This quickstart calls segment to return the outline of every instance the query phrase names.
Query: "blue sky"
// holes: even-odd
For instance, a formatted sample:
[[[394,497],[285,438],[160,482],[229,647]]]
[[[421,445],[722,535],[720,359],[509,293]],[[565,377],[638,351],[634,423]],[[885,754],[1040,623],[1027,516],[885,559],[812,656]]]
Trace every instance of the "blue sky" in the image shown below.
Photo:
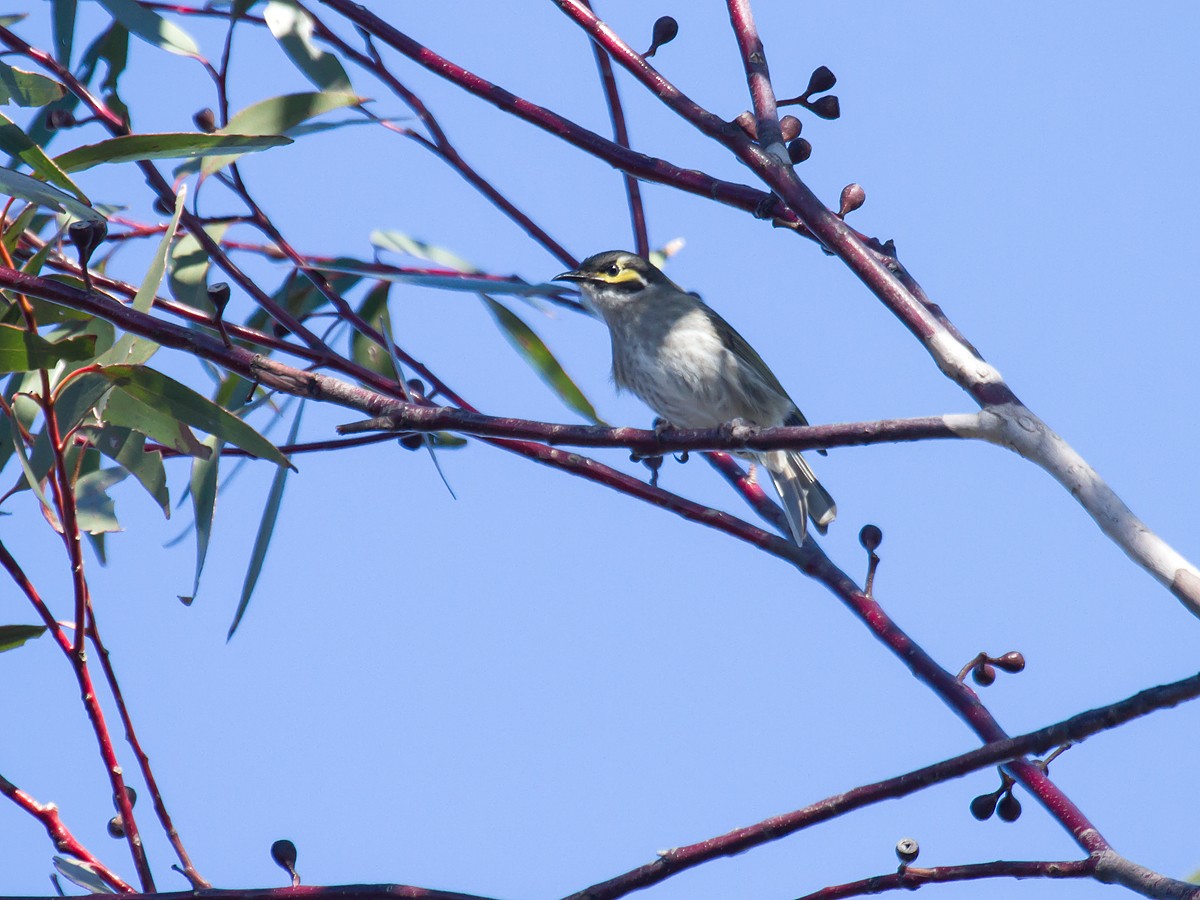
[[[193,547],[163,545],[187,526],[186,506],[168,523],[134,484],[115,493],[126,533],[109,537],[110,566],[88,570],[101,624],[170,809],[200,871],[220,887],[282,885],[266,850],[280,836],[297,842],[305,883],[399,882],[504,897],[558,897],[651,860],[653,855],[975,747],[975,738],[823,589],[747,546],[624,497],[475,443],[439,459],[459,499],[451,499],[427,458],[389,445],[299,459],[258,591],[237,636],[224,643],[270,477],[267,464],[248,465],[222,497],[206,575],[192,608],[174,599],[191,588]],[[897,243],[903,262],[1024,400],[1093,464],[1137,513],[1186,556],[1198,558],[1194,338],[1200,325],[1194,271],[1197,9],[1189,4],[1059,6],[926,3],[813,6],[763,0],[754,8],[779,94],[799,94],[817,64],[835,71],[844,117],[833,123],[802,117],[815,152],[799,173],[829,205],[852,180],[868,192],[854,226]],[[1197,671],[1199,623],[1106,539],[1067,494],[1032,465],[990,446],[948,442],[838,450],[814,463],[841,511],[823,546],[852,575],[865,571],[857,530],[870,521],[885,531],[877,594],[886,609],[948,670],[980,652],[1022,651],[1029,667],[981,693],[1013,735]],[[808,243],[730,209],[653,185],[644,187],[652,244],[684,238],[668,274],[701,294],[753,343],[815,424],[972,410],[913,339],[843,267]],[[243,164],[252,191],[300,250],[368,256],[371,230],[392,227],[453,250],[484,269],[543,281],[563,269],[425,151],[380,129],[354,128],[311,137]],[[787,897],[893,869],[896,839],[919,839],[922,865],[1079,856],[1071,840],[1025,793],[1018,823],[974,822],[966,805],[998,782],[986,771],[689,872],[651,890],[658,898]],[[1200,869],[1193,750],[1200,711],[1189,705],[1093,738],[1055,761],[1050,773],[1122,854],[1176,878]],[[578,256],[632,244],[617,174],[392,55],[393,70],[431,106],[464,156]],[[112,804],[72,679],[56,649],[44,640],[0,656],[0,772],[42,801],[57,801],[73,831],[131,878],[122,848],[103,833]],[[402,31],[509,89],[607,135],[608,125],[589,46],[551,3],[500,5],[463,1],[392,10]],[[474,296],[396,286],[390,311],[401,343],[487,413],[574,421],[510,348]],[[749,104],[723,3],[654,10],[637,3],[597,3],[598,12],[639,47],[662,12],[679,18],[680,37],[657,54],[656,66],[699,103],[730,119]],[[122,88],[140,130],[191,130],[190,114],[213,101],[199,67],[135,42]],[[604,327],[574,313],[519,307],[609,422],[648,425],[649,411],[611,389]],[[634,147],[736,181],[751,174],[622,76]],[[12,805],[0,807],[0,894],[46,894],[51,846],[35,823]],[[59,544],[23,495],[0,532],[62,616],[70,590]],[[267,36],[243,33],[235,46],[232,106],[308,87]],[[1100,897],[1098,883],[992,882],[931,887],[943,897]],[[739,500],[699,461],[664,468],[664,487],[748,517]],[[137,172],[98,168],[80,178],[94,200],[132,202],[130,216],[154,219]],[[183,889],[144,801],[138,807],[161,889]],[[322,440],[353,414],[310,408],[302,437]],[[381,114],[406,114],[376,82],[350,73]],[[0,620],[32,621],[17,592],[1,588]],[[207,54],[219,54],[219,28],[187,21]],[[136,283],[147,263],[129,250],[113,269]],[[17,30],[46,47],[45,7]],[[200,386],[205,378],[187,360],[162,361],[167,370]],[[187,482],[186,464],[168,463],[173,498]],[[201,200],[206,213],[228,208],[215,190]],[[94,125],[56,144],[101,139]],[[596,455],[633,472],[622,451]]]

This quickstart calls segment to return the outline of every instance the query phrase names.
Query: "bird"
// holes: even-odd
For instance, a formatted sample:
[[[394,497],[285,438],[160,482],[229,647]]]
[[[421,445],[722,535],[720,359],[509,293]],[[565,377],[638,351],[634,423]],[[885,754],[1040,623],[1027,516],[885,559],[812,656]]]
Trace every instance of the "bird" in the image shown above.
[[[580,289],[585,305],[608,325],[612,347],[613,378],[618,388],[630,391],[646,403],[665,423],[678,428],[705,429],[736,422],[765,427],[809,424],[763,359],[735,329],[696,294],[683,290],[647,259],[627,251],[608,251],[589,256],[576,269],[556,275],[552,280],[574,283]],[[772,450],[752,454],[768,472],[781,499],[792,537],[799,546],[806,540],[808,518],[822,535],[836,516],[836,503],[798,451]]]

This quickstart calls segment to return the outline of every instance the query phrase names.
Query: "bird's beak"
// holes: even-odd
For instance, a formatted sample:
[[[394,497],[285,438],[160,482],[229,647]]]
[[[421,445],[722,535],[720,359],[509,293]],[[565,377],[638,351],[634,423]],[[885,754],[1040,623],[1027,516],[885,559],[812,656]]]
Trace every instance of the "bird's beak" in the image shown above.
[[[571,270],[555,276],[550,280],[557,281],[579,282],[587,280],[587,276],[578,270]]]

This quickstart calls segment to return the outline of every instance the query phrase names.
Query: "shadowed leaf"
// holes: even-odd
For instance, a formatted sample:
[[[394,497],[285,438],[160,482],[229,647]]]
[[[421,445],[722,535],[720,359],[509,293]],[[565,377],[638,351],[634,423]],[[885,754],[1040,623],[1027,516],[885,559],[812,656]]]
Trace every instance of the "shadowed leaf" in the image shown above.
[[[352,88],[349,77],[337,57],[322,50],[313,42],[313,19],[294,3],[286,0],[270,0],[264,13],[267,26],[289,58],[314,85],[323,91],[337,91],[350,92]]]
[[[92,208],[66,193],[41,181],[10,169],[0,168],[0,193],[32,201],[58,212],[68,212],[80,219],[95,222],[105,222],[105,217]]]
[[[75,148],[56,157],[55,162],[66,172],[78,172],[103,164],[146,160],[212,156],[236,151],[237,155],[254,152],[292,143],[291,139],[278,134],[218,133],[198,133],[184,132],[126,135]]]
[[[233,135],[281,135],[289,129],[307,120],[332,110],[360,104],[363,99],[351,93],[341,92],[306,92],[278,96],[258,102],[242,110],[233,116],[225,127],[219,130],[216,134]],[[240,153],[209,156],[202,160],[201,171],[207,177],[240,157]]]
[[[482,299],[512,346],[521,354],[544,382],[572,409],[595,424],[600,422],[593,406],[574,382],[566,373],[557,360],[537,334],[511,310],[486,295],[480,294]]]
[[[232,622],[227,634],[227,640],[232,638],[245,613],[258,580],[273,533],[284,491],[289,470],[285,467],[280,467],[274,475],[254,544],[240,599]],[[303,399],[299,404],[286,443],[291,444],[296,443],[304,407]]]
[[[110,397],[105,410],[105,421],[132,427],[160,441],[156,435],[128,420],[114,421],[107,416],[119,394],[128,397],[147,416],[157,421],[164,417],[173,419],[178,427],[191,426],[232,443],[254,456],[287,467],[292,465],[283,454],[249,425],[212,401],[160,372],[137,365],[117,365],[103,368],[97,372],[119,388]],[[188,454],[208,456],[211,451],[195,442]]]
[[[66,88],[60,83],[42,75],[17,69],[0,61],[0,104],[12,103],[21,107],[41,107],[60,99],[66,94]]]
[[[132,34],[165,51],[179,55],[192,56],[200,56],[198,45],[186,31],[151,10],[141,6],[136,0],[98,0],[102,5]]]
[[[19,625],[0,626],[0,652],[14,649],[23,645],[28,641],[38,638],[47,630],[46,626]]]
[[[95,353],[96,335],[85,335],[53,342],[18,327],[0,324],[0,374],[52,368],[61,360],[74,361],[90,359]]]

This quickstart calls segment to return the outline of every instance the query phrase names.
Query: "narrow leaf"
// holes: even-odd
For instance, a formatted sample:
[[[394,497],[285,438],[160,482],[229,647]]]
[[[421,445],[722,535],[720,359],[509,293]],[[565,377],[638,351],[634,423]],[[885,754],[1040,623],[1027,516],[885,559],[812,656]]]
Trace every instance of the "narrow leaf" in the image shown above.
[[[390,377],[394,375],[393,367],[386,349],[355,329],[351,337],[351,356],[355,362],[385,377]],[[384,331],[383,313],[386,307],[390,286],[387,281],[379,281],[367,294],[358,311],[359,316],[378,331]]]
[[[376,230],[371,232],[369,239],[371,244],[383,250],[409,255],[417,258],[426,259],[455,270],[470,273],[479,273],[478,269],[460,257],[448,250],[427,243],[395,230]]]
[[[60,360],[76,361],[90,359],[94,354],[96,338],[93,334],[52,342],[36,334],[14,326],[0,325],[0,374],[53,368]]]
[[[42,147],[33,142],[25,132],[4,116],[0,114],[0,148],[29,165],[36,176],[74,194],[82,202],[91,204],[88,199],[54,160],[50,159]]]
[[[23,645],[28,641],[38,638],[47,630],[47,626],[19,625],[0,626],[0,652],[14,649]]]
[[[26,482],[39,501],[48,520],[61,532],[61,526],[57,524],[57,519],[52,507],[41,488],[38,477],[35,475],[25,448],[15,417],[9,417],[12,445],[21,467]]]
[[[290,0],[270,0],[264,13],[264,18],[269,29],[289,58],[316,87],[323,91],[351,91],[352,87],[348,75],[337,57],[322,50],[313,41],[313,19]]]
[[[97,873],[95,867],[91,864],[82,860],[72,857],[52,856],[52,863],[59,873],[75,884],[94,894],[109,894],[114,892]]]
[[[52,0],[53,30],[55,53],[55,59],[65,67],[70,70],[74,37],[77,6],[77,0]]]
[[[179,55],[200,57],[199,47],[188,33],[178,26],[139,4],[134,0],[98,0],[102,5],[132,34],[168,52]]]
[[[207,277],[210,267],[209,256],[195,236],[188,233],[173,244],[170,251],[167,274],[170,290],[175,299],[195,309],[207,312],[214,311],[207,292]],[[228,228],[226,222],[206,226],[204,230],[210,238],[219,243]]]
[[[166,261],[183,208],[186,196],[186,185],[182,185],[176,197],[173,216],[153,257],[149,268],[132,302],[132,308],[140,312],[147,312],[151,308],[165,271]],[[95,361],[100,365],[118,363],[135,365],[146,362],[159,349],[159,345],[150,339],[127,333],[120,338],[113,346]]]
[[[56,157],[55,161],[66,172],[78,172],[106,163],[118,163],[146,160],[212,156],[236,151],[238,155],[292,143],[292,139],[276,134],[212,133],[199,133],[183,132],[126,135],[75,148]]]
[[[0,193],[36,202],[57,212],[68,212],[80,219],[95,222],[102,222],[106,220],[100,213],[66,193],[27,175],[5,168],[0,168]]]
[[[119,468],[102,469],[82,475],[76,481],[74,487],[76,497],[77,519],[80,529],[89,534],[95,535],[120,531],[120,526],[115,513],[115,504],[107,491],[113,486],[126,478],[128,473]]]
[[[530,284],[496,278],[413,273],[383,269],[369,263],[356,263],[352,260],[340,259],[336,261],[314,263],[309,267],[322,271],[360,274],[375,279],[420,286],[476,293],[483,292],[494,294],[512,294],[526,296],[557,296],[564,293],[563,287],[550,284]]]
[[[45,76],[15,68],[0,61],[0,104],[12,103],[21,107],[41,107],[60,99],[66,94],[66,88],[58,82]]]
[[[254,544],[240,599],[227,635],[227,640],[231,639],[245,613],[261,572],[276,522],[289,472],[288,468],[280,467],[274,475]],[[301,400],[299,405],[286,442],[291,444],[296,442],[305,402]]]
[[[172,416],[180,422],[220,437],[258,458],[266,459],[282,466],[291,467],[289,460],[274,446],[250,426],[212,401],[157,371],[138,365],[116,365],[103,368],[98,373],[112,382],[125,394],[162,414]],[[113,401],[110,397],[107,413]]]
[[[482,299],[512,346],[520,353],[539,376],[569,407],[592,422],[600,422],[593,406],[571,378],[566,373],[558,361],[537,334],[511,310],[486,295],[480,294]]]
[[[163,511],[166,518],[170,518],[170,500],[161,453],[145,451],[146,436],[126,427],[107,425],[97,431],[92,437],[95,448],[117,463],[141,484]]]
[[[238,112],[218,134],[259,135],[281,135],[289,129],[307,120],[335,109],[358,105],[363,102],[362,98],[347,92],[306,92],[278,96],[258,102]],[[206,176],[237,160],[241,153],[210,156],[202,160],[201,173]]]

